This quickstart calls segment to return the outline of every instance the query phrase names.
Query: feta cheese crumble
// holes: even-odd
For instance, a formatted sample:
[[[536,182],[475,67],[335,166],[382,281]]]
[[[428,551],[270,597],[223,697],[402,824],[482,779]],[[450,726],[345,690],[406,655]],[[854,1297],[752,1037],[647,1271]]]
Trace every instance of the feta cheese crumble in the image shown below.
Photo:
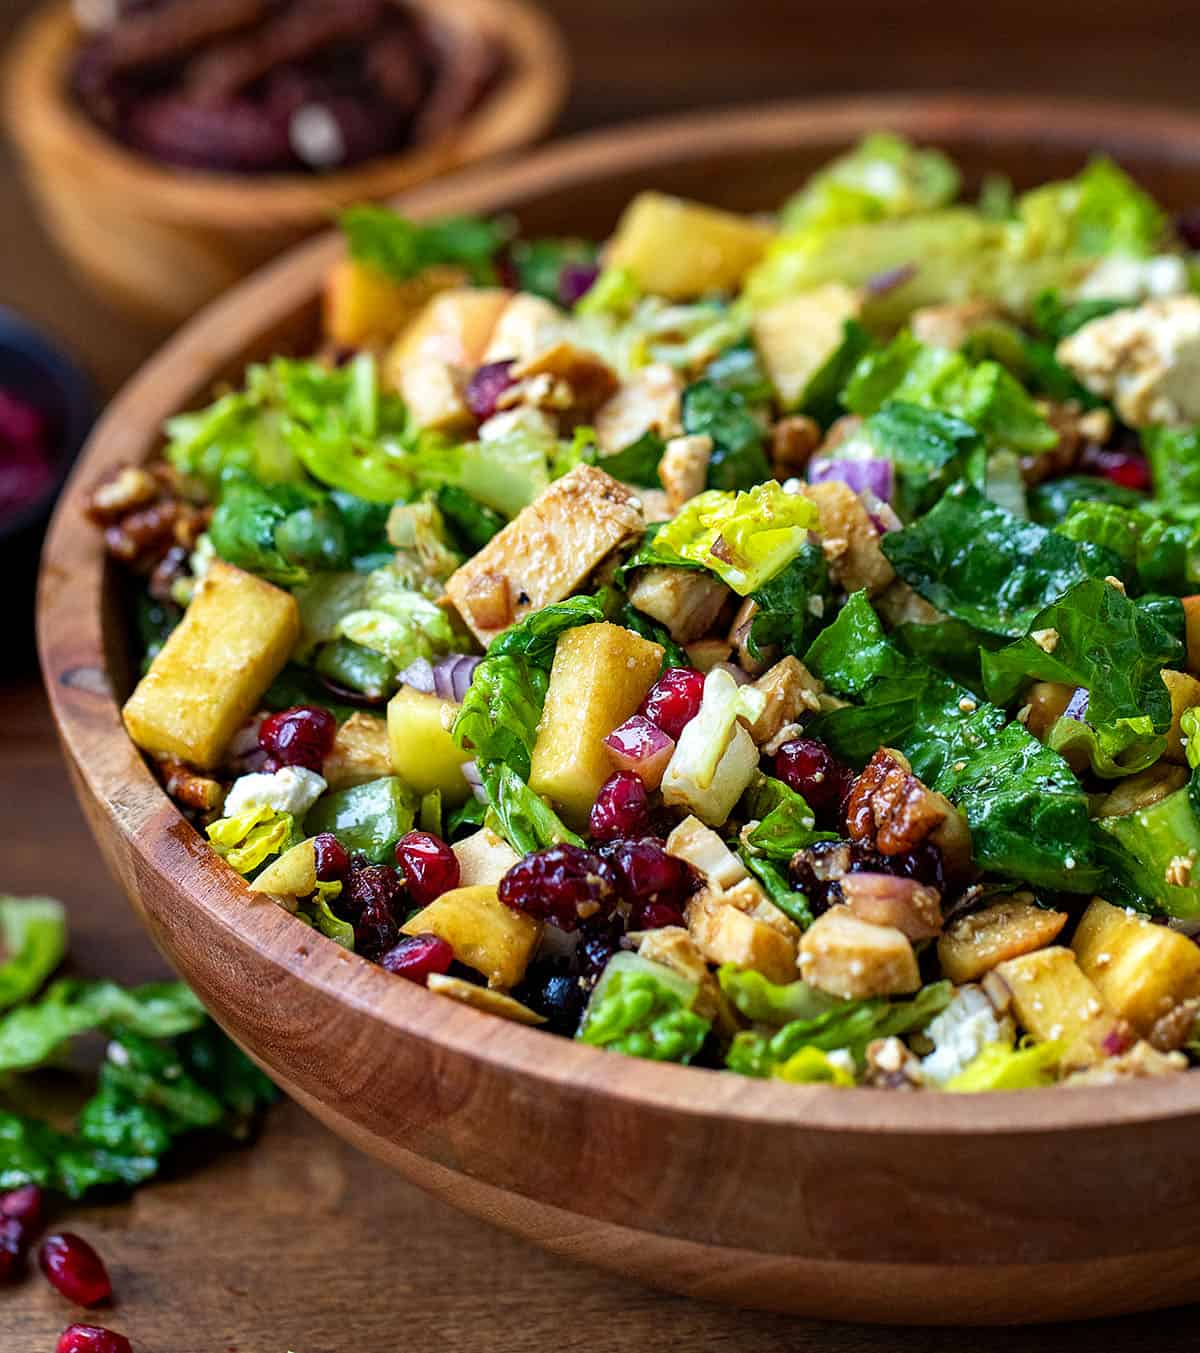
[[[321,775],[302,767],[285,766],[272,773],[254,773],[242,776],[234,782],[227,795],[223,811],[226,816],[232,816],[265,805],[277,811],[301,818],[327,788],[327,782]]]
[[[1014,1031],[1011,1020],[998,1020],[994,1008],[982,988],[976,985],[966,985],[959,990],[944,1011],[932,1020],[924,1033],[934,1044],[934,1050],[921,1061],[921,1070],[927,1080],[938,1085],[944,1084],[961,1071],[988,1045],[996,1042],[1013,1043]]]

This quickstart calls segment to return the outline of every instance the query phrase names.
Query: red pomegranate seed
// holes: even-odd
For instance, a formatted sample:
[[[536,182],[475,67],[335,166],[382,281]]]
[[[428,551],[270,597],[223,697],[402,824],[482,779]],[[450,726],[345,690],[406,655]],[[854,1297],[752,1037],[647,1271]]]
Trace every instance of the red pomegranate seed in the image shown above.
[[[670,668],[663,673],[642,702],[639,712],[671,738],[677,740],[682,729],[698,712],[703,694],[705,678],[703,673],[689,668]]]
[[[344,879],[351,869],[348,853],[333,833],[321,833],[313,838],[316,875],[319,882],[330,882]]]
[[[113,1331],[101,1327],[79,1324],[73,1324],[62,1331],[56,1346],[56,1353],[132,1353],[132,1345],[126,1337]]]
[[[801,738],[783,744],[776,753],[774,767],[776,777],[802,796],[813,810],[837,806],[843,791],[843,776],[839,773],[841,769],[830,751],[822,742]]]
[[[300,766],[319,773],[332,747],[337,727],[335,718],[328,710],[315,706],[298,706],[270,715],[262,721],[259,732],[259,746],[280,766]]]
[[[13,1281],[21,1270],[28,1241],[27,1228],[21,1220],[11,1217],[2,1217],[0,1221],[0,1283]]]
[[[1107,449],[1095,446],[1086,446],[1080,456],[1080,468],[1092,474],[1105,478],[1122,487],[1147,493],[1151,487],[1151,477],[1147,459],[1141,452],[1129,449]]]
[[[15,1219],[29,1229],[35,1228],[40,1220],[43,1200],[42,1190],[38,1186],[30,1184],[0,1195],[0,1216]]]
[[[644,834],[648,824],[648,809],[646,789],[641,779],[632,771],[617,771],[603,784],[592,807],[589,818],[589,831],[596,841],[607,841]]]
[[[52,1234],[43,1241],[38,1254],[39,1265],[49,1281],[64,1297],[78,1305],[92,1307],[110,1298],[112,1294],[111,1282],[102,1260],[90,1244],[74,1233],[65,1232]]]
[[[604,861],[593,852],[566,842],[528,854],[507,872],[498,886],[499,900],[538,919],[549,921],[564,931],[575,931],[582,920],[608,915],[616,899],[614,889],[607,878]]]
[[[446,843],[430,832],[412,831],[403,836],[394,848],[397,864],[404,874],[411,900],[418,905],[423,906],[459,885],[460,869],[457,857]]]
[[[380,958],[379,962],[387,971],[419,983],[423,984],[431,973],[443,974],[447,972],[454,957],[453,949],[445,940],[431,933],[421,933],[403,939]]]
[[[510,359],[486,364],[477,368],[467,384],[464,397],[468,408],[478,421],[484,422],[496,414],[498,401],[503,393],[514,383],[510,372],[514,364]]]

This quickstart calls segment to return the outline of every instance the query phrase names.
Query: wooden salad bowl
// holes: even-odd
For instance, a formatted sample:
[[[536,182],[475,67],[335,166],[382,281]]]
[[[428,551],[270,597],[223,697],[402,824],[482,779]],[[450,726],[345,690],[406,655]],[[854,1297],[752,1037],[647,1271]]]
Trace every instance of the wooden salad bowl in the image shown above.
[[[355,203],[389,197],[458,167],[527,145],[542,136],[556,119],[568,91],[569,67],[564,44],[553,20],[530,0],[406,0],[452,33],[461,30],[487,33],[503,53],[504,73],[462,122],[430,143],[332,173],[256,175],[182,170],[158,163],[121,145],[92,124],[65,93],[65,74],[79,39],[69,0],[53,0],[27,23],[8,54],[4,94],[4,115],[49,231],[80,274],[110,302],[155,324],[175,325],[281,251],[327,226],[338,211]]]
[[[561,1254],[682,1292],[725,1302],[847,1320],[971,1324],[1096,1316],[1179,1303],[1200,1296],[1200,1075],[1112,1087],[967,1096],[801,1087],[625,1058],[484,1015],[396,978],[323,938],[247,888],[213,853],[165,795],[123,729],[118,709],[133,680],[121,588],[81,510],[87,488],[115,464],[151,455],[165,417],[207,399],[213,384],[273,350],[304,351],[316,334],[318,286],[342,245],[326,236],[260,272],[191,322],[123,392],[101,422],[59,508],[45,550],[40,595],[40,645],[45,678],[78,793],[103,852],[155,942],[230,1034],[298,1101],[339,1134],[441,1198]],[[999,169],[1024,186],[1077,170],[1091,149],[1109,150],[1173,208],[1200,201],[1200,118],[1182,114],[1041,101],[929,96],[778,106],[686,118],[582,138],[505,166],[476,170],[401,200],[411,214],[513,211],[529,231],[605,235],[630,193],[650,185],[746,209],[775,205],[811,170],[866,129],[887,127],[949,150],[972,180]]]

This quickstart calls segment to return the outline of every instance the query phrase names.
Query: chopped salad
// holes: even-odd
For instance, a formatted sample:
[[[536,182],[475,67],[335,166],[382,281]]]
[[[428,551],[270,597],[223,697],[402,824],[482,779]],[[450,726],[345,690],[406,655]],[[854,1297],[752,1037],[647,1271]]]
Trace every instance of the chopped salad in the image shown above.
[[[504,219],[414,223],[375,206],[345,216],[348,253],[328,274],[318,350],[249,366],[241,386],[169,421],[160,460],[124,468],[94,489],[89,511],[129,574],[144,674],[123,710],[130,735],[250,894],[391,972],[482,1010],[620,1053],[793,1082],[957,1092],[1100,1083],[1182,1073],[1200,1053],[1200,778],[1200,304],[1189,220],[1174,220],[1110,159],[1025,193],[996,178],[970,200],[945,155],[877,133],[815,175],[773,216],[745,216],[649,191],[631,201],[607,242],[524,238]]]

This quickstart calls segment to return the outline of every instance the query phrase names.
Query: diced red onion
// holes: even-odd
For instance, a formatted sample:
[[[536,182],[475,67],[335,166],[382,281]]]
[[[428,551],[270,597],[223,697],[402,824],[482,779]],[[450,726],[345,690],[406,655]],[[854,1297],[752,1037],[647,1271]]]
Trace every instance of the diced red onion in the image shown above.
[[[572,307],[591,289],[598,277],[600,270],[598,264],[591,262],[569,262],[564,264],[559,274],[558,285],[559,301],[566,308]]]
[[[426,694],[432,694],[435,690],[434,666],[425,658],[418,658],[411,663],[399,675],[400,682]]]
[[[1081,722],[1086,722],[1089,700],[1089,693],[1087,688],[1080,687],[1075,690],[1063,712],[1063,718]]]
[[[432,667],[433,689],[440,698],[460,703],[464,697],[473,677],[475,669],[481,660],[478,656],[457,654],[439,659]]]
[[[869,277],[864,285],[864,289],[869,296],[878,297],[886,294],[910,281],[917,273],[917,266],[911,262],[875,274]]]
[[[643,715],[638,714],[631,717],[602,740],[613,764],[619,769],[631,771],[640,778],[648,790],[657,789],[675,748],[675,741]]]
[[[883,458],[855,459],[841,459],[819,458],[810,462],[808,469],[808,478],[810,485],[835,480],[841,481],[857,493],[870,492],[884,502],[890,502],[894,486],[894,468],[891,461]]]

